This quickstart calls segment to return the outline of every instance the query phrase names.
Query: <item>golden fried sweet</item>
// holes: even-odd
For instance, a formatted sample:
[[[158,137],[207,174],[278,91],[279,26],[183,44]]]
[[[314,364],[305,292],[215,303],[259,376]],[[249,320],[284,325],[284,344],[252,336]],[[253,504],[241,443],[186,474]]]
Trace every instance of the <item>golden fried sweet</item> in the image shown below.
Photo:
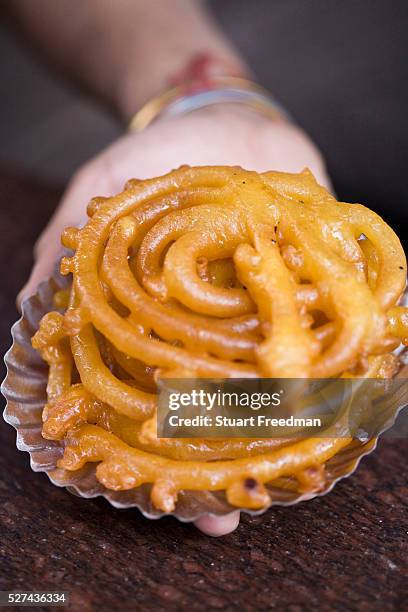
[[[298,174],[249,172],[237,167],[182,167],[162,177],[143,181],[130,180],[122,193],[110,198],[94,198],[88,206],[89,222],[81,229],[67,228],[61,241],[76,254],[61,261],[61,273],[74,275],[66,313],[53,312],[46,314],[32,342],[50,366],[43,432],[45,438],[64,441],[65,451],[59,467],[75,471],[88,462],[98,462],[96,476],[108,489],[125,490],[151,483],[152,504],[166,512],[173,511],[180,490],[224,490],[231,505],[258,509],[267,506],[270,498],[264,484],[294,478],[299,491],[313,491],[323,487],[325,462],[351,442],[338,422],[335,435],[311,439],[160,439],[156,431],[156,381],[161,377],[241,378],[246,377],[293,378],[355,376],[393,376],[398,365],[391,353],[408,335],[408,313],[398,303],[406,283],[406,260],[398,238],[380,217],[362,205],[341,203],[316,182],[309,170]],[[63,307],[67,295],[57,296],[57,307]]]

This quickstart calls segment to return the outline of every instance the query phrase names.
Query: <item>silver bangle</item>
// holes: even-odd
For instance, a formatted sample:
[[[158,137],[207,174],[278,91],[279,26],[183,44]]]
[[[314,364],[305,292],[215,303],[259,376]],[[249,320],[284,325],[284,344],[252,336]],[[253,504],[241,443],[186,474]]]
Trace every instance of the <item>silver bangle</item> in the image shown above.
[[[184,85],[173,88],[148,101],[135,115],[129,125],[129,129],[139,131],[144,129],[157,119],[164,117],[174,117],[181,116],[206,107],[218,104],[236,104],[245,106],[276,121],[284,119],[293,121],[289,113],[263,88],[249,80],[233,77],[218,77],[212,79],[207,86],[194,91],[194,85]]]

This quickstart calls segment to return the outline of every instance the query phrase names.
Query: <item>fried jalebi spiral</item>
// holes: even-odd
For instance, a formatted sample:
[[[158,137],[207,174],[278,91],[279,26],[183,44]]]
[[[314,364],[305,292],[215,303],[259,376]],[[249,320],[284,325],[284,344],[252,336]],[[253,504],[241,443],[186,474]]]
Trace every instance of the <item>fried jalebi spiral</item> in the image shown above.
[[[122,193],[110,198],[95,197],[88,206],[89,221],[82,229],[67,228],[61,242],[75,254],[61,261],[61,273],[74,275],[70,293],[56,296],[57,311],[46,314],[32,342],[49,364],[48,402],[43,412],[43,437],[61,441],[65,449],[58,467],[75,471],[88,462],[97,462],[96,476],[107,489],[126,490],[145,484],[151,485],[151,503],[166,513],[174,510],[180,490],[224,491],[231,506],[260,509],[271,502],[266,484],[293,478],[299,491],[318,491],[324,483],[324,463],[351,442],[337,423],[337,435],[300,439],[165,439],[156,437],[156,383],[161,376],[216,378],[315,378],[361,376],[393,376],[398,366],[391,352],[408,338],[408,311],[398,304],[406,283],[406,260],[397,236],[378,215],[361,205],[338,202],[307,170],[299,174],[249,172],[237,167],[182,167],[164,176],[146,181],[130,180]]]

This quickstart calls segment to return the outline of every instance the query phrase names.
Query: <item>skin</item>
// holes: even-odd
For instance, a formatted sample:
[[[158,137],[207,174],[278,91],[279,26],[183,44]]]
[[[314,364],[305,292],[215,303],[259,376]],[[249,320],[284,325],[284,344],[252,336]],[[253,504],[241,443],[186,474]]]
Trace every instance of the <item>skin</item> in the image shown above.
[[[8,3],[9,11],[15,21],[58,71],[67,74],[112,109],[126,123],[146,100],[168,87],[169,79],[184,69],[195,55],[204,51],[217,58],[212,69],[215,75],[249,75],[249,70],[244,61],[196,0],[172,0],[170,12],[168,0],[123,0],[119,3],[103,0],[78,3],[74,12],[70,0],[14,0]],[[283,118],[273,121],[243,106],[220,104],[178,118],[157,120],[141,133],[128,133],[81,167],[72,178],[58,207],[35,247],[35,262],[29,280],[18,296],[18,304],[35,291],[39,282],[51,274],[61,250],[60,235],[64,227],[81,225],[86,222],[86,206],[91,197],[98,195],[110,196],[121,190],[129,178],[148,178],[160,175],[183,164],[198,165],[239,165],[247,169],[259,171],[273,170],[297,172],[308,166],[320,183],[330,186],[322,156],[308,136],[297,126]],[[239,524],[239,511],[224,517],[203,516],[194,524],[209,536],[220,536],[232,532]]]

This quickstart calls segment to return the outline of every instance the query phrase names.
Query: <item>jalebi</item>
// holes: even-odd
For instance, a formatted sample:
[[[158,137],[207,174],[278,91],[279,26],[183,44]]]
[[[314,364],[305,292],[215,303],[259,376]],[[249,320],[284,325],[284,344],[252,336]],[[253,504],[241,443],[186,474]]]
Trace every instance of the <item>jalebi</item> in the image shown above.
[[[151,483],[151,500],[157,508],[171,513],[181,490],[225,491],[228,502],[236,507],[263,508],[271,502],[265,484],[287,477],[295,478],[300,490],[318,490],[324,481],[324,463],[351,441],[346,435],[300,439],[235,439],[215,440],[158,438],[156,428],[156,384],[160,376],[211,378],[318,378],[348,376],[392,376],[399,365],[391,353],[408,335],[408,311],[398,304],[406,282],[406,260],[397,236],[378,215],[361,205],[338,202],[307,170],[299,174],[268,172],[260,174],[235,167],[182,167],[164,176],[148,180],[130,180],[122,193],[109,198],[95,197],[88,206],[89,222],[83,227],[65,229],[62,244],[76,253],[61,261],[61,273],[74,275],[69,295],[58,295],[56,306],[64,309],[46,314],[32,342],[49,364],[48,401],[43,414],[43,437],[63,442],[65,449],[59,467],[75,471],[88,462],[97,462],[96,476],[107,489],[125,490]]]

